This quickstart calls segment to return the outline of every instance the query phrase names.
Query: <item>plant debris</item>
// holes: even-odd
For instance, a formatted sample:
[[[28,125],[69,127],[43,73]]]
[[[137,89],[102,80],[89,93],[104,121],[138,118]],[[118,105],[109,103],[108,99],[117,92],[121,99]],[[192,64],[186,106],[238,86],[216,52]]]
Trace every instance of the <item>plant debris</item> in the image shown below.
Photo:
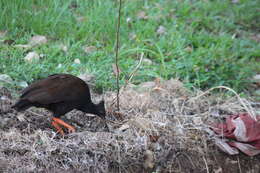
[[[223,122],[226,117],[234,113],[243,112],[247,110],[255,111],[260,108],[252,105],[250,101],[227,94],[228,90],[223,90],[218,94],[211,93],[198,90],[193,92],[186,89],[180,81],[173,79],[165,81],[160,79],[138,85],[129,84],[120,90],[120,112],[116,112],[116,92],[106,92],[104,96],[106,104],[108,125],[111,132],[106,132],[104,123],[100,118],[77,111],[73,111],[62,117],[64,121],[69,122],[77,128],[76,133],[70,134],[61,139],[50,125],[50,113],[43,109],[32,108],[22,114],[16,112],[9,107],[15,102],[9,91],[3,88],[0,91],[1,98],[0,103],[0,139],[0,166],[3,172],[59,172],[63,171],[70,172],[145,172],[217,172],[221,170],[228,172],[260,172],[259,159],[258,155],[249,159],[247,156],[240,154],[236,156],[227,155],[217,148],[214,142],[214,135],[207,132],[208,124],[215,122]],[[121,118],[117,118],[119,113]]]

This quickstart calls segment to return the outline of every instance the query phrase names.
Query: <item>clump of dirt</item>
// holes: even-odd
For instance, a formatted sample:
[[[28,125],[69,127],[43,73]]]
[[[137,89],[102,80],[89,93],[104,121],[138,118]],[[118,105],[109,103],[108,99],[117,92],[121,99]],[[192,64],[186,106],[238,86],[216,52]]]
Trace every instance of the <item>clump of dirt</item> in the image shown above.
[[[3,87],[0,91],[0,169],[4,172],[116,172],[220,172],[260,172],[259,162],[260,156],[248,157],[242,154],[234,156],[230,156],[220,151],[214,144],[213,137],[206,132],[207,124],[214,122],[221,121],[228,115],[235,113],[248,111],[255,112],[248,101],[241,105],[241,100],[224,90],[216,94],[206,94],[199,90],[192,92],[186,89],[180,81],[172,79],[167,81],[158,80],[141,84],[137,86],[130,84],[120,89],[120,111],[117,113],[115,103],[116,93],[112,92],[105,93],[105,98],[109,131],[102,120],[95,116],[87,115],[78,111],[73,111],[64,116],[63,120],[75,126],[77,133],[69,134],[64,138],[59,137],[50,124],[51,113],[43,109],[32,108],[22,113],[18,113],[10,108],[15,100],[10,92]]]

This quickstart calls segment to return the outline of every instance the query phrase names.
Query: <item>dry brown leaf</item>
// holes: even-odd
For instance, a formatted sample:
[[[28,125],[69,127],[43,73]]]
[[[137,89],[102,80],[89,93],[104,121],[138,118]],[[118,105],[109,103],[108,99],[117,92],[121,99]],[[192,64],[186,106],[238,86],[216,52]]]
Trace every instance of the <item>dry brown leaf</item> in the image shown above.
[[[40,59],[40,57],[38,53],[36,52],[29,52],[24,58],[24,60],[28,62],[32,62]]]
[[[32,47],[44,44],[48,43],[47,42],[47,38],[44,36],[40,35],[36,35],[32,37],[29,42],[29,45],[33,46]]]
[[[160,136],[150,135],[149,134],[150,141],[154,143],[157,142]]]
[[[148,18],[148,17],[144,11],[141,11],[137,13],[137,18],[143,20],[147,20]]]
[[[6,44],[10,45],[14,44],[15,41],[11,39],[6,39],[8,40],[4,40],[3,43]]]
[[[119,67],[118,66],[118,70],[117,72],[117,68],[116,64],[112,64],[113,74],[116,76],[120,75],[121,71]]]
[[[98,49],[94,46],[84,46],[83,49],[85,53],[92,53],[96,51]]]
[[[157,30],[156,32],[158,35],[162,35],[166,33],[166,28],[164,26],[160,25]]]

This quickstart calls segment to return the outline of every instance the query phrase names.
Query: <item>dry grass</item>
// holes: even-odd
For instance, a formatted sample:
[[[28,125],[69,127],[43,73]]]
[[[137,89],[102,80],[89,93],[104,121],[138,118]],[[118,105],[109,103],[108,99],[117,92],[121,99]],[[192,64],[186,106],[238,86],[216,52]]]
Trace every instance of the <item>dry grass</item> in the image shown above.
[[[17,118],[17,113],[13,112],[7,108],[9,104],[3,98],[1,101],[1,114],[2,122],[7,121],[8,127],[4,124],[0,133],[1,142],[0,147],[0,166],[4,172],[28,172],[32,171],[45,172],[146,172],[211,172],[222,169],[232,167],[226,163],[226,159],[237,160],[239,164],[233,168],[234,172],[241,170],[252,170],[254,163],[259,163],[259,158],[251,159],[250,165],[244,166],[247,159],[230,157],[218,151],[214,146],[213,137],[207,133],[207,124],[220,121],[226,116],[235,113],[249,111],[249,113],[255,112],[250,102],[227,90],[222,88],[218,95],[211,92],[192,92],[185,89],[180,81],[172,79],[167,81],[146,82],[138,86],[130,85],[120,90],[120,113],[114,112],[115,108],[114,100],[116,93],[111,92],[105,94],[106,106],[107,106],[110,132],[105,132],[101,127],[102,122],[98,118],[94,118],[92,125],[88,126],[87,123],[79,126],[77,133],[71,134],[64,138],[58,138],[56,134],[49,126],[46,118],[42,116],[32,115],[32,113],[26,113],[24,118]],[[78,117],[80,121],[89,122],[90,118],[79,113],[72,112],[67,115],[73,124],[77,126],[73,118]],[[96,124],[96,130],[90,132],[88,128],[93,127],[93,123]],[[253,169],[258,171],[260,168],[257,167]],[[42,125],[42,121],[47,122],[46,124]],[[41,115],[44,112],[36,112]],[[19,127],[19,123],[24,125]],[[38,122],[38,126],[33,125]]]

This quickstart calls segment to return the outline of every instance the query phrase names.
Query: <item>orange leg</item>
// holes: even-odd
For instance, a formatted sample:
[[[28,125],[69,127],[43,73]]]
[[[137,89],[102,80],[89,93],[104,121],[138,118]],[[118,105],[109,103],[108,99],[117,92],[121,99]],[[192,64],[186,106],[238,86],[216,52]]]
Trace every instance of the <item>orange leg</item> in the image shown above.
[[[55,122],[57,125],[61,125],[68,129],[69,133],[75,132],[75,128],[72,126],[66,123],[62,120],[58,118],[53,117],[52,119],[54,123]]]
[[[63,136],[64,136],[64,132],[57,122],[53,121],[52,120],[52,125],[56,128],[58,133],[59,133]]]

